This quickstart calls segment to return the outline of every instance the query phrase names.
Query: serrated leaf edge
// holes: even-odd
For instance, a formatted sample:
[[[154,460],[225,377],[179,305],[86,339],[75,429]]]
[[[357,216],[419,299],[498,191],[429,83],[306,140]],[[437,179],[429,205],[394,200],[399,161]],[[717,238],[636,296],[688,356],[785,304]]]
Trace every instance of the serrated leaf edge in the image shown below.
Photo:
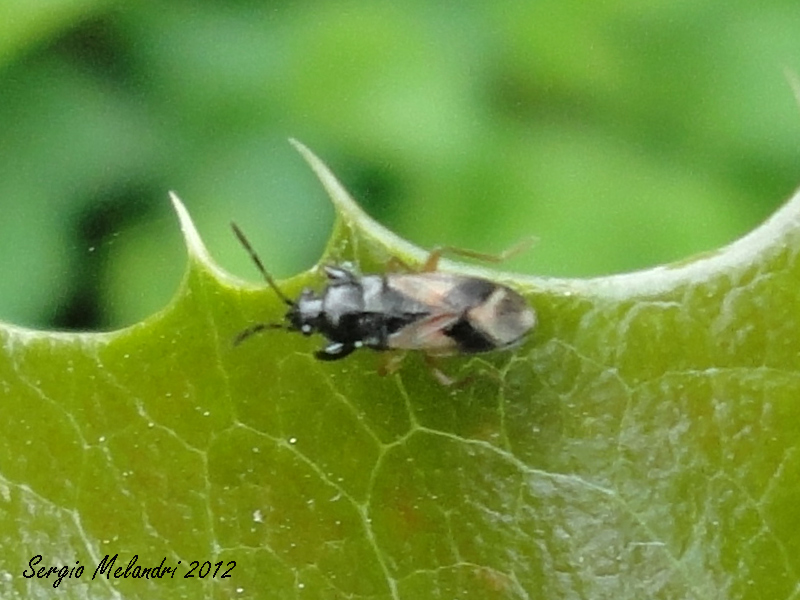
[[[673,265],[664,265],[634,272],[586,279],[548,278],[492,271],[492,279],[520,287],[556,295],[579,295],[610,300],[621,300],[639,296],[653,296],[668,293],[677,287],[699,282],[747,267],[761,258],[784,249],[790,240],[800,237],[800,192],[796,192],[789,201],[761,225],[741,238],[714,252]],[[393,254],[422,262],[427,255],[427,251],[405,240],[377,222],[364,212],[323,161],[301,142],[291,137],[290,142],[298,151],[318,178],[334,206],[338,217],[363,235],[371,237]],[[169,197],[177,216],[187,249],[189,269],[202,267],[225,285],[240,286],[245,283],[218,266],[208,251],[187,209],[175,192],[169,191]],[[160,311],[133,326],[110,332],[60,332],[35,330],[0,321],[0,330],[21,343],[45,336],[51,339],[105,342],[115,335],[155,318],[170,307],[172,301]],[[445,259],[441,262],[444,269],[457,271],[468,275],[487,276],[486,269],[452,262]],[[176,297],[185,286],[185,278],[176,291]]]

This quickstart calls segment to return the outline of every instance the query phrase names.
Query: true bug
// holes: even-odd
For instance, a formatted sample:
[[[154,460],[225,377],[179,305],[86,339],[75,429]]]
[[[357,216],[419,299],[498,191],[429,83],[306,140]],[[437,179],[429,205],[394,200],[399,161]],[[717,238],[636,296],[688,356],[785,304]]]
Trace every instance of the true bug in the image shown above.
[[[289,308],[285,316],[285,323],[258,323],[242,331],[235,339],[236,344],[263,330],[277,328],[300,332],[307,336],[318,333],[327,339],[327,344],[315,352],[316,359],[328,361],[343,359],[361,346],[377,350],[420,350],[431,356],[478,353],[511,348],[520,343],[536,323],[535,313],[520,294],[508,287],[486,279],[445,273],[436,270],[440,256],[446,251],[489,260],[503,259],[454,248],[440,248],[432,251],[421,272],[359,275],[344,266],[331,265],[323,267],[329,284],[319,293],[306,287],[295,301],[290,299],[278,286],[239,227],[232,222],[232,229],[268,284]]]

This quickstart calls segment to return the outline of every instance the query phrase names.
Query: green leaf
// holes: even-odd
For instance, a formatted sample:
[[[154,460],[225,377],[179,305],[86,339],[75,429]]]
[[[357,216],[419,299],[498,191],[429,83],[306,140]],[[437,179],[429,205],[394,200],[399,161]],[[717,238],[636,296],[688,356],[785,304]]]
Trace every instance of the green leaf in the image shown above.
[[[409,356],[399,373],[385,378],[376,373],[385,356],[362,350],[342,362],[320,363],[311,356],[321,340],[270,330],[234,348],[234,336],[255,321],[280,322],[285,307],[271,290],[237,281],[214,265],[181,202],[174,198],[190,257],[183,284],[169,307],[141,324],[110,334],[66,334],[0,326],[0,532],[0,596],[83,598],[692,598],[779,598],[796,596],[800,550],[798,419],[800,198],[796,198],[754,233],[712,255],[640,273],[580,281],[491,274],[527,294],[541,321],[525,346],[514,352],[448,359],[441,367],[452,376],[470,376],[465,385],[447,389],[436,382],[418,355]],[[353,260],[366,271],[380,269],[392,255],[414,264],[426,255],[363,215],[320,160],[297,144],[333,198],[339,218],[322,262]],[[177,566],[177,574],[165,579],[91,578],[102,557],[116,555],[121,574],[135,554],[141,567]],[[82,577],[38,579],[27,564],[38,554],[43,566],[85,567]],[[322,280],[311,271],[281,284],[290,296]],[[443,268],[486,275],[486,271],[445,262]],[[192,560],[201,564],[186,578]]]

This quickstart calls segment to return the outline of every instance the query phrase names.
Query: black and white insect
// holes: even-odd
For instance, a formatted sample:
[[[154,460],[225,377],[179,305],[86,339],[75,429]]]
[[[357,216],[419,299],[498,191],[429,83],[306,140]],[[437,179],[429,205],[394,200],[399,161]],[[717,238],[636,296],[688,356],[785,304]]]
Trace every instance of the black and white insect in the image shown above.
[[[340,360],[362,346],[376,351],[399,350],[419,350],[430,356],[479,353],[512,348],[520,344],[536,323],[535,313],[522,296],[510,288],[487,279],[445,273],[436,270],[441,253],[448,251],[489,260],[503,259],[451,248],[433,250],[420,272],[358,275],[348,268],[332,265],[323,267],[328,284],[320,293],[306,287],[295,301],[290,299],[277,285],[240,229],[232,223],[233,231],[251,257],[267,283],[289,308],[282,324],[258,323],[242,331],[235,340],[236,344],[265,329],[285,329],[306,335],[321,334],[328,343],[314,353],[317,359],[327,361]]]

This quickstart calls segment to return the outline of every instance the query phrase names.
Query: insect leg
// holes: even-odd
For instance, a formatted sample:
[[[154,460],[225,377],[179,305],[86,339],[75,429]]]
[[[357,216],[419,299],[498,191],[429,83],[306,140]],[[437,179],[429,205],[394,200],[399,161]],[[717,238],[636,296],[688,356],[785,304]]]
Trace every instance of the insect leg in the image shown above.
[[[469,382],[472,378],[471,376],[459,379],[451,377],[442,371],[438,366],[434,357],[427,354],[424,357],[425,362],[432,375],[441,386],[448,387],[455,385],[460,386],[464,385]]]
[[[398,272],[413,273],[417,270],[413,268],[404,261],[398,257],[392,255],[387,262],[386,267],[387,272]]]
[[[330,344],[322,349],[315,352],[314,355],[318,360],[325,361],[332,361],[344,358],[353,352],[357,347],[353,344],[346,344],[338,342]]]
[[[426,354],[424,357],[425,362],[431,373],[438,383],[445,387],[455,385],[460,386],[465,384],[472,380],[471,376],[457,380],[449,376],[439,369],[433,357]],[[400,368],[401,364],[406,356],[406,352],[389,354],[379,367],[377,372],[381,376],[387,376],[396,373]]]
[[[513,246],[498,254],[493,254],[483,253],[467,249],[449,246],[438,246],[432,249],[426,261],[420,270],[422,272],[429,272],[437,270],[438,263],[442,255],[449,254],[470,258],[486,262],[498,263],[502,262],[519,253],[526,250],[532,245],[535,240],[532,236],[522,240]]]
[[[380,376],[387,376],[396,373],[399,369],[406,355],[405,351],[395,353],[387,354],[381,365],[378,368],[378,372]]]

